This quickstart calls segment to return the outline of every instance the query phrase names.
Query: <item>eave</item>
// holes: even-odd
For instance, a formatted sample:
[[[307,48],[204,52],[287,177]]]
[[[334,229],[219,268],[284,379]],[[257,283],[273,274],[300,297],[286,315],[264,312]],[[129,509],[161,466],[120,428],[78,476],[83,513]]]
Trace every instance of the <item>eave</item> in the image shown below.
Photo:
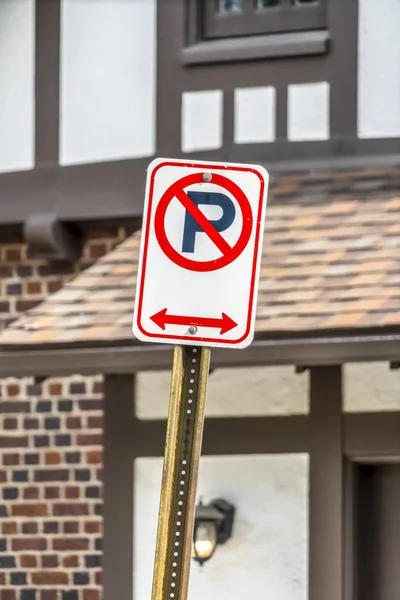
[[[243,350],[235,350],[218,348],[212,350],[212,368],[230,368],[260,366],[292,365],[300,367],[334,365],[351,362],[398,362],[400,358],[400,331],[389,333],[358,333],[353,330],[346,335],[333,334],[315,337],[305,335],[296,338],[270,339],[256,339],[251,346]],[[106,374],[131,373],[141,371],[152,371],[167,370],[171,368],[173,346],[135,343],[131,345],[87,346],[75,346],[59,344],[57,348],[46,346],[17,347],[13,350],[4,348],[0,352],[0,377],[53,376]]]

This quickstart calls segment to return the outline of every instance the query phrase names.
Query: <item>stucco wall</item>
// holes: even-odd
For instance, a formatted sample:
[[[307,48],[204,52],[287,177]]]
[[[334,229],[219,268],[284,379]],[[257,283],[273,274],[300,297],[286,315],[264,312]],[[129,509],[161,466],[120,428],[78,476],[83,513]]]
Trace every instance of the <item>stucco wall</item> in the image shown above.
[[[362,138],[396,137],[400,135],[400,39],[399,35],[400,23],[400,0],[380,0],[377,4],[376,0],[359,0],[358,101],[358,135]]]
[[[196,564],[192,565],[189,594],[190,600],[249,600],[263,597],[282,600],[307,600],[308,495],[308,456],[300,455],[208,457],[202,457],[199,480],[199,490],[205,502],[220,496],[232,502],[237,508],[233,537],[225,545],[218,548],[212,559],[202,569]],[[162,458],[152,459],[139,459],[135,466],[134,590],[134,598],[141,599],[150,598],[156,531]]]
[[[262,597],[268,590],[268,597],[284,600],[307,600],[308,538],[308,455],[269,455],[259,456],[202,457],[197,495],[207,502],[216,497],[224,497],[237,506],[237,519],[233,537],[227,545],[218,549],[211,561],[202,569],[193,563],[191,577],[190,600],[216,599],[221,600],[238,600]],[[295,374],[293,367],[274,367],[225,370],[217,370],[210,376],[206,411],[208,416],[273,415],[303,414],[308,412],[308,374]],[[138,459],[135,469],[135,520],[134,539],[135,549],[134,572],[136,598],[148,598],[150,594],[155,543],[162,459]],[[400,370],[390,371],[388,363],[364,363],[344,366],[344,409],[351,412],[400,410]],[[140,373],[138,377],[136,412],[141,419],[166,418],[170,373]]]
[[[34,14],[34,0],[17,1],[13,0],[1,0],[0,5],[0,38],[1,42],[0,59],[0,171],[13,171],[32,168],[34,161],[34,33],[35,29]]]
[[[306,374],[296,374],[293,367],[226,369],[216,370],[209,378],[206,407],[206,416],[213,417],[223,416],[304,414],[308,412],[308,379]],[[170,372],[160,373],[139,373],[137,385],[137,401],[136,406],[137,416],[142,419],[153,419],[166,418],[168,407],[168,395],[170,380]]]
[[[217,370],[210,376],[207,395],[206,416],[211,417],[230,416],[235,417],[242,416],[308,414],[309,406],[308,373],[296,374],[293,367],[280,367],[258,368],[226,369]],[[400,370],[390,370],[388,363],[346,364],[343,371],[344,411],[349,412],[380,411],[400,410]],[[167,417],[170,372],[138,373],[136,411],[139,419],[158,419]]]
[[[61,23],[61,101],[60,164],[72,164],[148,156],[153,154],[155,147],[155,126],[156,0],[114,0],[110,2],[106,0],[63,0]]]

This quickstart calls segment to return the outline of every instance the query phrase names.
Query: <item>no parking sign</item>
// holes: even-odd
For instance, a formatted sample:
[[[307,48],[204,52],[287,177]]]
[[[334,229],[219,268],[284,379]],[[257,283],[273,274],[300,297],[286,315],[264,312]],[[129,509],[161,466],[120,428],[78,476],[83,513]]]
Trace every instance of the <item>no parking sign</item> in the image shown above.
[[[138,339],[145,341],[215,347],[247,347],[253,339],[259,273],[267,196],[268,174],[262,167],[251,165],[158,159],[151,163],[148,170],[133,327],[133,332]]]

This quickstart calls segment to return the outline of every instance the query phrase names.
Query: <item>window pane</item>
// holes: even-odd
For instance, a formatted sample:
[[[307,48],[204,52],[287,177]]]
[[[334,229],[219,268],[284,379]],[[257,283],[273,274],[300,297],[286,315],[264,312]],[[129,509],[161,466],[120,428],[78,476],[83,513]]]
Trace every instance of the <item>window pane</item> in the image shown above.
[[[258,0],[258,7],[261,8],[265,8],[273,6],[276,6],[280,4],[280,0]]]
[[[306,4],[317,4],[319,0],[292,0],[293,4],[297,5]]]
[[[220,0],[220,11],[223,12],[227,12],[240,11],[243,7],[243,0]]]

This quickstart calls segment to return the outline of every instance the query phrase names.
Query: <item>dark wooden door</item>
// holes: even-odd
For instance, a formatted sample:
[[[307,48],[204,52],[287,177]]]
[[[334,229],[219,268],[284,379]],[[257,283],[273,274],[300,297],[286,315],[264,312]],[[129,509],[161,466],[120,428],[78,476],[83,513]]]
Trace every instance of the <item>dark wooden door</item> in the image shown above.
[[[358,467],[355,505],[356,529],[356,557],[355,564],[356,600],[400,600],[400,464],[383,464],[363,466]]]

